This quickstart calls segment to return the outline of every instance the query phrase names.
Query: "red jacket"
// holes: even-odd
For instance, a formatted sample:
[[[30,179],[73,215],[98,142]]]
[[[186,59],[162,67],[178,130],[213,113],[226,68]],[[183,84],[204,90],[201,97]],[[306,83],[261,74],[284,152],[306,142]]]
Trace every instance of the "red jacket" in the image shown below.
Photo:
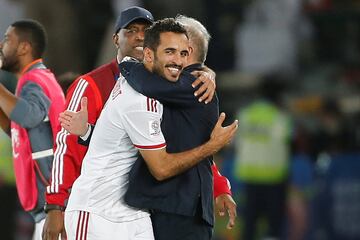
[[[69,192],[75,180],[80,174],[81,164],[87,150],[85,146],[78,144],[78,138],[74,135],[69,135],[63,128],[57,135],[55,146],[55,151],[51,182],[47,188],[46,199],[47,204],[53,204],[65,206],[70,193]],[[67,109],[73,111],[78,111],[80,108],[80,102],[81,98],[86,96],[88,99],[88,123],[95,124],[105,103],[108,98],[118,76],[119,72],[116,60],[109,63],[104,65],[85,75],[81,76],[70,86],[66,96],[67,104]],[[213,166],[214,181],[214,187],[216,187],[214,193],[215,197],[223,193],[231,194],[227,179],[219,174],[215,165]]]

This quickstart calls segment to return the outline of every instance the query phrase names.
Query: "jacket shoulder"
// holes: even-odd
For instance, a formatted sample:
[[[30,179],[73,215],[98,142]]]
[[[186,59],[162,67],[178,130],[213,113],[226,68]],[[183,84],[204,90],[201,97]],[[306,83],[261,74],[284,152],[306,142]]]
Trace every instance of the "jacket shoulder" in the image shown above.
[[[95,80],[100,79],[98,78],[103,78],[107,76],[114,78],[114,77],[119,75],[119,71],[118,66],[116,60],[114,60],[109,63],[103,65],[84,75],[85,76],[89,76]]]

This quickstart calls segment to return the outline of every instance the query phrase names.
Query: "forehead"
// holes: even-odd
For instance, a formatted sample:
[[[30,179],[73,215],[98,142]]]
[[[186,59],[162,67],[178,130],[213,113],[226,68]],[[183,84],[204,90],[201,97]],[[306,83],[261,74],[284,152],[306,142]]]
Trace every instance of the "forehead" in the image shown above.
[[[188,48],[189,44],[189,41],[186,35],[181,33],[167,32],[162,32],[164,33],[160,33],[160,42],[159,47],[162,48],[169,48],[169,47],[183,50]]]
[[[137,28],[141,29],[142,28],[146,28],[150,26],[150,23],[146,21],[135,21],[133,22],[132,22],[128,25],[126,26],[127,30],[129,28]]]
[[[4,35],[9,38],[16,38],[17,36],[15,30],[15,28],[11,26],[9,26],[6,31]]]

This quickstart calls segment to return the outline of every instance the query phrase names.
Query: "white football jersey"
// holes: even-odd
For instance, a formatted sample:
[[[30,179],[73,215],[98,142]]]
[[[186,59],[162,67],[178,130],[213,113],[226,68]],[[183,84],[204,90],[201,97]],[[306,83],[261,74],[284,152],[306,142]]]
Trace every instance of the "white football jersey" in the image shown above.
[[[82,164],[81,174],[73,185],[66,211],[78,210],[94,213],[114,222],[129,221],[149,215],[147,211],[133,208],[127,205],[124,201],[124,195],[128,187],[128,176],[131,169],[138,156],[138,149],[158,149],[166,147],[165,140],[160,126],[163,109],[162,105],[157,101],[147,97],[135,91],[127,82],[123,77],[120,77],[114,87],[106,103],[96,124],[88,150]]]

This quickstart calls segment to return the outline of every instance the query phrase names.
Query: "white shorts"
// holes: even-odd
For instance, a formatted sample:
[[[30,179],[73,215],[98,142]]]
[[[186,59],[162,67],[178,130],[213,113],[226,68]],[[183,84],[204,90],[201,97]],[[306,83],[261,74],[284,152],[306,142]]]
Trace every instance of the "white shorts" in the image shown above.
[[[65,212],[65,227],[67,234],[67,238],[70,240],[115,240],[119,239],[124,240],[154,240],[154,236],[153,231],[151,220],[149,216],[131,221],[123,222],[113,222],[106,219],[100,216],[88,212],[80,211],[71,211],[69,212]]]
[[[42,219],[40,222],[36,223],[35,223],[33,235],[32,240],[42,240],[42,231],[44,226],[45,220],[46,219]]]

